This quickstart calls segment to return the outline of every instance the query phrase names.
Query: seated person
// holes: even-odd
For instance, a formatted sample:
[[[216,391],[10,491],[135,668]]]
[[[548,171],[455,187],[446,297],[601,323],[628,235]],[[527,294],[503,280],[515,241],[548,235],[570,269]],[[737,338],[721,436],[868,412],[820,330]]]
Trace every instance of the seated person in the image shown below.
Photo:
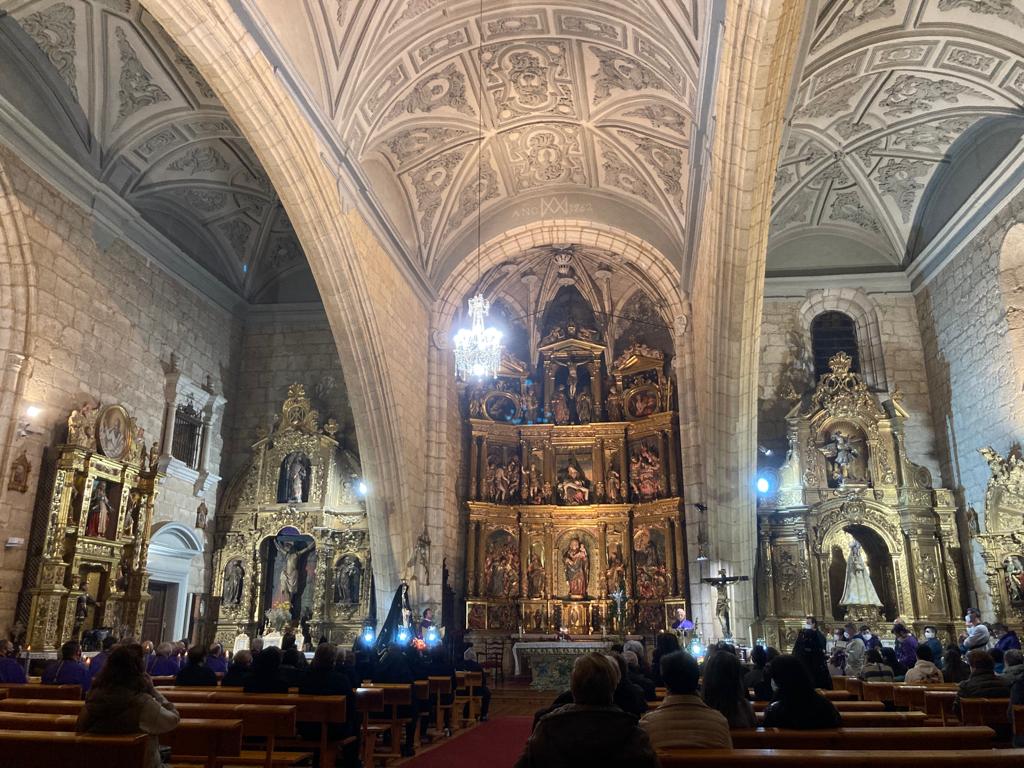
[[[988,651],[992,657],[994,665],[994,672],[1001,675],[1004,670],[1004,652],[998,648],[994,647]]]
[[[176,676],[180,668],[179,667],[176,656],[174,656],[175,647],[172,643],[164,642],[157,645],[154,654],[150,659],[147,672],[152,677]]]
[[[161,768],[158,735],[173,730],[178,724],[180,719],[175,707],[158,692],[145,672],[143,651],[140,645],[123,645],[114,647],[104,667],[98,675],[79,715],[76,729],[78,733],[99,734],[150,734],[146,768]]]
[[[942,666],[944,682],[952,682],[959,683],[969,678],[970,674],[970,668],[963,660],[961,652],[957,646],[950,646],[945,653]]]
[[[1015,631],[1009,629],[1006,624],[1000,623],[993,623],[991,626],[991,633],[996,639],[995,649],[1005,652],[1009,650],[1021,650],[1021,643]]]
[[[906,673],[904,682],[917,685],[943,682],[942,671],[934,664],[931,647],[925,644],[920,644],[916,650],[916,662]]]
[[[299,694],[325,696],[352,696],[352,689],[346,677],[335,669],[337,653],[336,647],[329,643],[320,643],[299,686]],[[347,722],[343,724],[329,724],[327,738],[332,741],[339,741],[351,735],[358,735],[361,721],[361,715],[354,705],[354,699],[349,698],[349,705],[346,709]],[[298,733],[307,740],[318,741],[321,735],[321,724],[299,722]],[[357,741],[345,746],[342,755],[344,765],[355,768],[359,763],[359,751]]]
[[[867,651],[865,663],[860,678],[865,682],[894,682],[895,678],[891,667],[883,662],[882,654],[878,648],[872,648]]]
[[[1024,654],[1021,650],[1012,649],[1005,652],[1004,657],[1004,669],[1001,676],[1008,681],[1011,685],[1015,684],[1019,679],[1024,679]]]
[[[304,656],[293,643],[288,649],[283,651],[281,666],[279,672],[281,679],[287,684],[289,688],[297,687],[304,679],[307,667]]]
[[[281,655],[280,650],[274,647],[267,647],[260,651],[254,658],[251,673],[244,679],[243,690],[247,693],[288,693],[288,684],[280,677]]]
[[[515,764],[515,768],[565,768],[590,765],[619,765],[634,768],[656,768],[658,760],[647,735],[637,726],[636,719],[613,705],[613,696],[619,681],[618,665],[602,654],[592,653],[578,657],[574,664],[571,680],[572,703],[561,707],[543,717],[525,745],[523,752]]]
[[[457,669],[461,671],[474,672],[484,672],[482,666],[478,663],[476,654],[472,647],[468,647],[464,653],[462,662],[458,664]],[[480,722],[484,722],[488,721],[489,706],[491,698],[491,692],[487,685],[487,676],[485,672],[482,676],[483,683],[479,691],[481,698]],[[464,709],[464,715],[468,713]]]
[[[251,671],[253,659],[251,651],[245,650],[241,650],[233,655],[231,662],[221,682],[221,686],[234,687],[243,686],[245,678]]]
[[[883,663],[891,669],[894,677],[894,681],[901,681],[906,672],[906,667],[900,661],[894,648],[886,647],[882,647],[880,651]]]
[[[765,711],[763,726],[805,730],[840,728],[841,718],[834,705],[817,691],[806,667],[795,657],[782,655],[774,659],[769,666],[769,675],[777,688],[776,698]]]
[[[4,639],[0,639],[0,683],[23,684],[27,683],[27,678],[23,667],[14,656],[14,647],[10,640]]]
[[[223,675],[227,672],[228,666],[228,661],[223,646],[219,643],[215,643],[210,646],[206,659],[206,665],[218,675]]]
[[[637,654],[631,650],[625,650],[622,655],[627,665],[629,681],[640,688],[643,692],[646,701],[653,701],[657,700],[656,688],[652,680],[643,674]]]
[[[750,656],[752,667],[745,675],[743,682],[745,688],[753,691],[753,701],[770,701],[772,697],[772,690],[766,667],[768,660],[767,650],[763,646],[757,645],[751,650]]]
[[[116,643],[116,638],[112,635],[107,635],[103,640],[101,646],[101,651],[91,658],[89,665],[90,680],[94,679],[98,675],[110,654],[110,652]]]
[[[90,689],[90,677],[88,669],[81,661],[81,652],[79,642],[71,640],[62,644],[60,652],[61,656],[60,660],[51,662],[44,671],[41,678],[42,684],[55,685],[81,685],[83,697]]]
[[[992,656],[988,651],[976,649],[967,653],[967,662],[971,671],[968,679],[960,683],[953,707],[954,712],[959,712],[959,699],[968,698],[1007,698],[1010,694],[1010,684],[1006,679],[995,674]]]
[[[718,651],[709,656],[704,666],[703,675],[702,698],[707,705],[722,714],[728,722],[730,729],[748,729],[757,727],[753,708],[748,698],[747,690],[743,684],[744,671],[742,663],[733,653]]]
[[[205,649],[198,645],[192,647],[187,654],[186,663],[175,677],[175,686],[217,686],[217,678],[215,672],[207,666]]]
[[[682,650],[661,656],[661,677],[669,691],[656,710],[647,713],[640,721],[640,727],[648,736],[654,749],[682,748],[731,749],[732,745],[728,721],[721,713],[708,707],[697,694],[700,673],[696,659]]]

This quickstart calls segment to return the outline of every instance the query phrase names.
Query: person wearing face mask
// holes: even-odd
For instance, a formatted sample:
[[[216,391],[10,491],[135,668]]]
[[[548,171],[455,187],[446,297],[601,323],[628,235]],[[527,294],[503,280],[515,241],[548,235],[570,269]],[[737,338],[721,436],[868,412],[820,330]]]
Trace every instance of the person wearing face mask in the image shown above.
[[[967,632],[959,637],[961,653],[966,654],[973,650],[985,650],[991,642],[991,637],[987,626],[981,622],[980,612],[974,608],[969,608],[965,616]]]
[[[868,625],[861,625],[859,632],[867,651],[874,649],[881,649],[882,645],[881,640],[875,635],[873,633]]]
[[[815,641],[823,654],[827,649],[827,640],[825,636],[819,629],[816,617],[812,615],[805,616],[805,623],[803,628],[804,632],[811,631],[814,633]]]
[[[830,675],[835,676],[841,676],[846,674],[846,648],[847,642],[845,634],[842,628],[836,628],[833,632],[833,643],[827,664]]]
[[[929,647],[931,653],[936,665],[941,669],[942,667],[943,648],[941,643],[937,636],[937,627],[929,625],[924,627],[924,639],[920,645]]]
[[[899,663],[903,666],[904,670],[912,668],[915,664],[917,660],[917,655],[918,641],[903,623],[896,623],[893,628],[893,632],[895,636],[895,654]]]
[[[846,675],[852,677],[861,677],[864,668],[866,653],[866,646],[862,636],[856,630],[852,623],[848,623],[844,628],[844,636],[847,641],[845,648],[846,660]]]

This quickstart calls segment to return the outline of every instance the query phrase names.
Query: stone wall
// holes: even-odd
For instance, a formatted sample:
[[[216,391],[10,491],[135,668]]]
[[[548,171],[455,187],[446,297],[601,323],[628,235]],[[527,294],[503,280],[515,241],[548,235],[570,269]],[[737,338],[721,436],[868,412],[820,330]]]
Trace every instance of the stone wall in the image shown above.
[[[32,260],[33,300],[29,320],[28,358],[19,413],[32,404],[41,409],[32,426],[42,434],[15,439],[9,455],[18,457],[23,449],[33,466],[28,493],[11,492],[3,484],[0,525],[5,541],[10,537],[27,539],[43,447],[59,440],[70,409],[86,401],[124,404],[144,429],[148,443],[160,437],[164,408],[164,377],[161,363],[175,352],[180,370],[199,382],[209,377],[215,390],[228,393],[234,388],[233,365],[241,339],[241,321],[158,268],[153,260],[113,237],[106,237],[87,211],[75,205],[5,149],[0,149],[0,165],[5,169],[24,215]],[[0,628],[5,629],[12,619],[27,554],[27,544],[0,550]],[[157,499],[156,522],[174,521],[192,529],[198,501],[184,482],[169,477]],[[223,444],[223,424],[212,437],[210,467],[218,467]],[[191,588],[200,589],[205,582],[204,565],[196,558]],[[213,512],[215,498],[206,501]]]

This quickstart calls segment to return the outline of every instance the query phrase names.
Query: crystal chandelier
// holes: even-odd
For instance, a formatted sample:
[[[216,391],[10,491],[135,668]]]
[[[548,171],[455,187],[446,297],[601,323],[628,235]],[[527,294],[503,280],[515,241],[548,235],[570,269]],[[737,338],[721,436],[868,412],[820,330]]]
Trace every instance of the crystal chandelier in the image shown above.
[[[501,341],[502,335],[497,329],[485,327],[484,321],[489,311],[489,302],[482,294],[478,294],[468,301],[471,327],[460,329],[454,338],[454,351],[457,374],[464,379],[471,377],[481,378],[495,376],[501,363],[502,347]]]

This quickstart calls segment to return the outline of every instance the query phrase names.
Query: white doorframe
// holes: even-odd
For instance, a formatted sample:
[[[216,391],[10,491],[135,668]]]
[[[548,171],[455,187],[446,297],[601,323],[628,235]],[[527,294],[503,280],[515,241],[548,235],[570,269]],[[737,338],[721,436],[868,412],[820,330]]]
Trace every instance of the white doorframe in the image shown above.
[[[169,584],[168,604],[165,608],[166,636],[161,640],[174,640],[182,638],[187,630],[187,601],[190,590],[189,583],[193,559],[203,551],[203,543],[192,530],[179,523],[167,522],[155,525],[150,543],[146,568],[152,580]]]

